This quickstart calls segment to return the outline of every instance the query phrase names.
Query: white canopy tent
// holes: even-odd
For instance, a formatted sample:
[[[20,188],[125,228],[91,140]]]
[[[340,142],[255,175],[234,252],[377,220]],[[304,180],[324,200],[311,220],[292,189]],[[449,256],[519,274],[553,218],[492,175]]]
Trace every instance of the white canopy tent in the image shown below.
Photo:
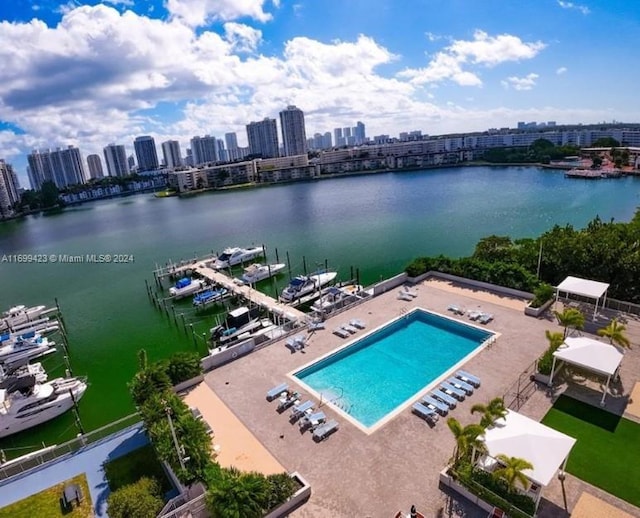
[[[577,440],[516,412],[509,410],[504,418],[497,419],[493,426],[485,431],[484,440],[489,456],[495,458],[498,454],[525,459],[532,464],[533,469],[524,470],[523,474],[531,481],[543,486],[548,486],[555,474],[560,468],[564,471],[569,454],[576,441]]]
[[[578,366],[608,378],[606,384],[600,405],[604,404],[610,381],[617,371],[624,355],[614,346],[586,337],[568,337],[553,355],[553,361],[549,384],[551,387],[555,371],[556,361],[558,360]]]
[[[557,301],[560,293],[574,294],[592,299],[595,299],[595,307],[593,317],[595,319],[600,299],[603,298],[601,306],[604,306],[606,299],[606,294],[610,284],[571,276],[567,276],[556,288],[556,301]]]

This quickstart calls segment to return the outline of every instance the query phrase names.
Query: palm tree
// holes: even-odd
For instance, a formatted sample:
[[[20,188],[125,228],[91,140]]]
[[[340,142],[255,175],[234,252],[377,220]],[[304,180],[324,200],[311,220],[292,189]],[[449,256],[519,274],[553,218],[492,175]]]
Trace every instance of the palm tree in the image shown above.
[[[624,333],[626,326],[618,322],[617,318],[613,318],[607,326],[598,330],[597,333],[600,336],[608,337],[610,344],[616,344],[622,347],[631,348],[630,342],[628,338]]]
[[[516,457],[510,457],[503,454],[499,454],[495,457],[503,466],[495,470],[492,474],[497,478],[503,478],[507,483],[509,490],[514,491],[517,482],[524,488],[528,486],[529,480],[522,472],[526,469],[533,469],[533,465],[528,461],[524,459]]]
[[[564,342],[565,337],[563,333],[557,332],[552,332],[546,329],[545,335],[549,343],[549,349],[552,349],[554,353]]]
[[[569,327],[578,330],[583,329],[585,320],[584,314],[580,310],[573,308],[565,308],[561,313],[554,310],[554,314],[558,321],[559,325],[564,326],[563,340],[567,336]]]
[[[505,416],[507,414],[507,410],[504,405],[504,400],[498,397],[491,400],[487,405],[481,404],[476,404],[472,406],[471,411],[472,414],[479,412],[483,414],[479,425],[486,429],[498,419]]]
[[[482,426],[475,424],[467,425],[463,427],[455,418],[449,418],[446,423],[453,434],[456,441],[456,445],[453,457],[453,463],[456,467],[461,460],[469,458],[472,450],[485,451],[486,449],[484,441],[480,440],[480,436],[484,434],[485,430]]]

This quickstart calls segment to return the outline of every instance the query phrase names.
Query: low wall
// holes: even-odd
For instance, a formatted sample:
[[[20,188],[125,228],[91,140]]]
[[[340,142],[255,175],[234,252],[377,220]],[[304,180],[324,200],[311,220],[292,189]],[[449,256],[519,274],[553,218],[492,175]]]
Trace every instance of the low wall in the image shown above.
[[[264,516],[264,518],[283,518],[287,516],[292,512],[303,504],[311,496],[311,487],[305,479],[301,475],[296,472],[291,473],[291,477],[296,479],[302,486],[291,498],[276,509]]]
[[[407,277],[407,281],[414,283],[422,282],[424,280],[431,277],[444,280],[455,282],[469,286],[476,287],[484,290],[502,294],[509,296],[530,300],[534,297],[532,293],[484,282],[435,271],[431,271],[414,278]]]
[[[250,339],[223,350],[215,352],[205,357],[201,360],[201,364],[205,372],[213,369],[247,354],[251,353],[255,348],[255,343],[253,339]]]
[[[373,285],[373,296],[376,296],[386,292],[399,286],[407,282],[408,278],[407,273],[401,273],[389,279],[384,280],[378,283]]]
[[[204,374],[195,377],[177,384],[173,386],[174,392],[179,393],[188,389],[200,383],[204,380]]]
[[[447,467],[439,473],[439,480],[441,484],[453,490],[462,496],[488,513],[493,512],[493,505],[489,504],[472,493],[465,487],[448,475],[448,467]]]

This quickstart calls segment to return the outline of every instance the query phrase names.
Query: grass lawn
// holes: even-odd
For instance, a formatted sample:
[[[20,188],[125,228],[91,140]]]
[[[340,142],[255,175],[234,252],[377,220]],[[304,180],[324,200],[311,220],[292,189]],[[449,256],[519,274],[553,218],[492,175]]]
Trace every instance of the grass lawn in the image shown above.
[[[595,407],[562,395],[543,419],[542,423],[577,439],[576,443],[571,452],[567,466],[567,471],[581,479],[594,485],[640,508],[640,424],[628,420]]]
[[[136,482],[144,476],[156,479],[160,485],[163,494],[173,489],[151,445],[147,445],[105,464],[104,467],[107,480],[111,491],[113,492],[122,487]]]
[[[13,518],[18,517],[41,518],[56,518],[60,517],[69,518],[85,518],[93,516],[93,507],[85,474],[82,474],[64,482],[51,487],[41,492],[10,505],[0,509],[0,518]],[[72,510],[63,510],[61,503],[61,499],[64,487],[67,483],[74,483],[81,486],[84,497],[83,502],[79,505],[73,504]]]

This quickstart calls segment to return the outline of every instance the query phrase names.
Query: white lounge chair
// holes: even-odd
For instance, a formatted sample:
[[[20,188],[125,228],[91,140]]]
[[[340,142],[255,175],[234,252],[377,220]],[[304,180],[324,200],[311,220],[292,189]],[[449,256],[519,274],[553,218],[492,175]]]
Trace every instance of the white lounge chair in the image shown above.
[[[434,424],[438,421],[438,415],[435,410],[426,406],[419,402],[416,402],[412,407],[412,411],[424,419]]]
[[[468,315],[469,319],[475,321],[479,319],[483,314],[481,311],[477,310],[473,310],[468,313]]]
[[[446,416],[450,408],[445,404],[429,395],[423,396],[422,402],[429,407],[434,409],[440,413],[441,415]]]
[[[481,379],[463,370],[458,370],[455,375],[460,379],[476,387],[480,387],[481,383]]]
[[[326,416],[323,411],[319,411],[304,416],[299,422],[299,426],[301,430],[311,429],[312,431],[314,430],[326,422]]]
[[[466,392],[462,390],[457,388],[449,383],[445,381],[440,384],[440,386],[443,391],[453,396],[459,400],[459,401],[463,401],[466,397]]]
[[[351,334],[355,334],[358,330],[357,328],[349,324],[344,324],[340,327],[349,333]]]
[[[352,319],[349,324],[361,330],[366,328],[366,325],[362,320],[358,319]]]
[[[267,392],[266,398],[268,401],[272,401],[288,390],[288,385],[287,383],[283,383],[273,388]]]
[[[342,338],[348,338],[350,335],[347,331],[339,327],[340,328],[335,328],[332,333]]]
[[[446,404],[453,410],[457,405],[457,400],[442,390],[436,389],[432,391],[431,395],[440,400]]]
[[[493,320],[493,315],[488,313],[483,313],[478,319],[478,321],[482,324],[486,324]]]
[[[471,385],[457,378],[453,377],[450,378],[446,381],[455,387],[460,389],[466,392],[468,396],[469,395],[472,395],[474,391],[474,387]]]
[[[339,426],[338,422],[334,420],[331,420],[318,427],[314,430],[313,435],[314,440],[318,442],[323,440],[329,435],[334,432],[338,430]]]
[[[403,290],[402,289],[399,293],[397,298],[400,300],[407,301],[413,301],[413,297],[409,295]]]
[[[303,403],[294,406],[290,417],[292,421],[296,421],[303,416],[304,416],[307,411],[313,409],[314,404],[312,400],[308,400]]]
[[[417,290],[409,288],[408,286],[403,286],[403,289],[404,293],[405,293],[411,297],[414,298],[418,296],[418,294]]]

